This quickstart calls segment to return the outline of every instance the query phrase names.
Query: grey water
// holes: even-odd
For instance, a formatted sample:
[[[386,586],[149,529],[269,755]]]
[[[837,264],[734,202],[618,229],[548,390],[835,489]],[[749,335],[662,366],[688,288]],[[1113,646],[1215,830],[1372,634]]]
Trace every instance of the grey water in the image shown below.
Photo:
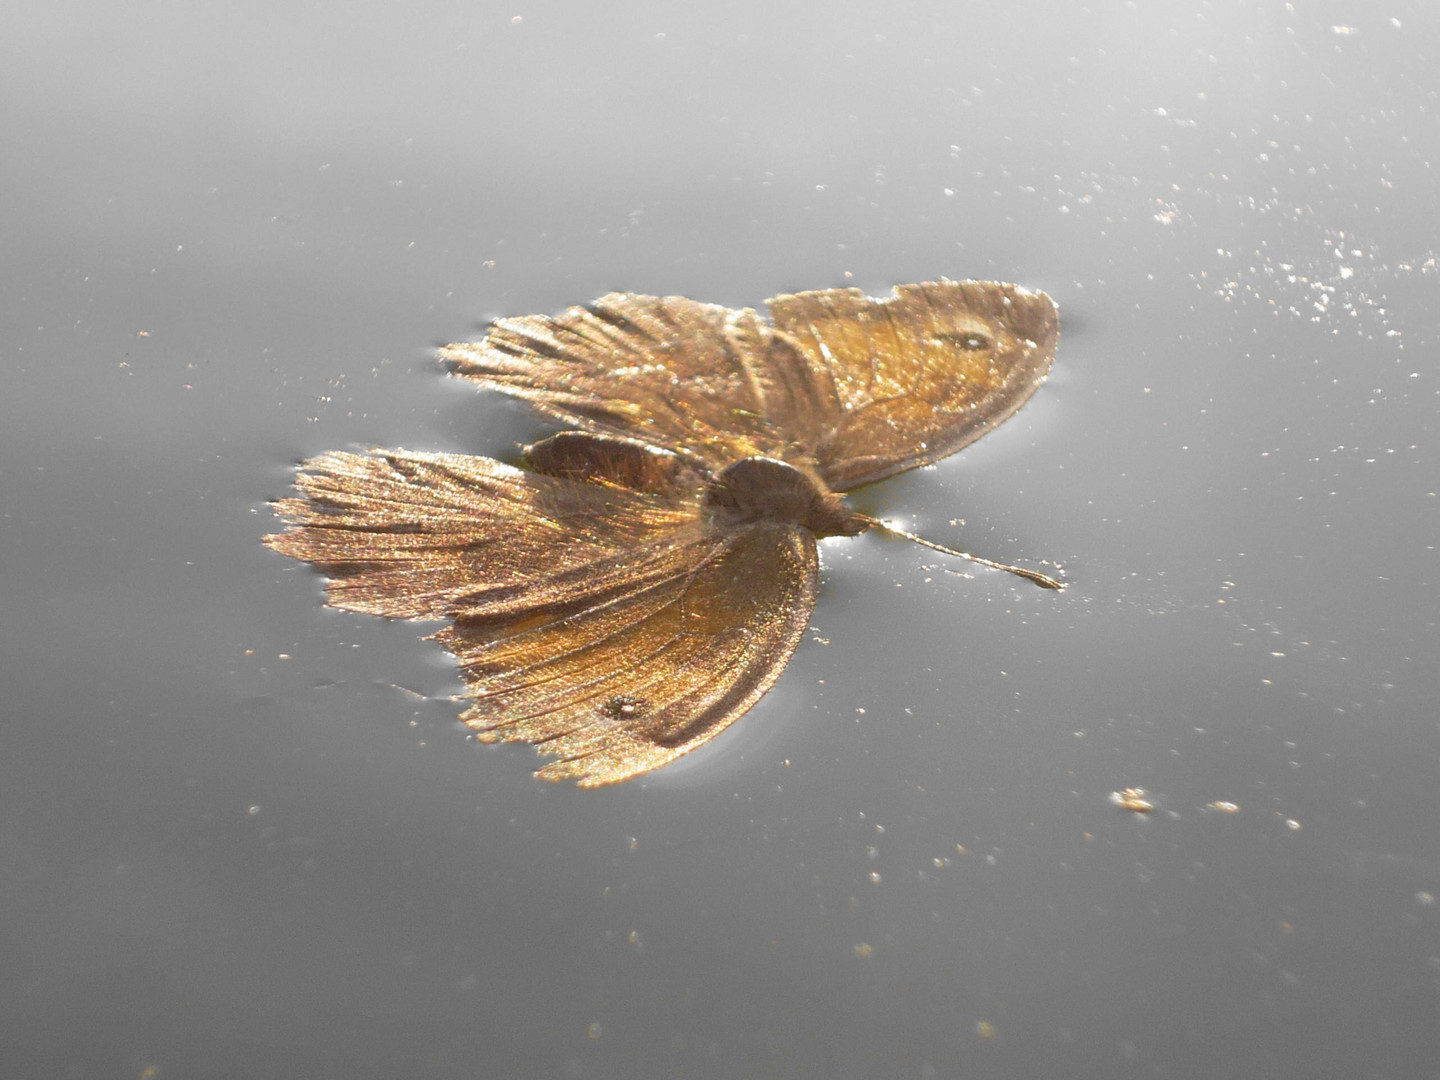
[[[1430,3],[1049,3],[495,5],[432,1],[404,7],[13,4],[0,11],[0,658],[0,1075],[72,1078],[291,1077],[1417,1077],[1440,1077],[1440,417],[1436,8]],[[392,446],[502,456],[548,429],[522,407],[447,379],[434,353],[502,316],[556,311],[618,288],[751,307],[782,291],[854,285],[873,293],[940,276],[1012,280],[1057,298],[1063,331],[1053,376],[1014,418],[954,458],[858,492],[853,503],[935,540],[1010,562],[1064,566],[1060,595],[875,534],[822,543],[823,591],[808,635],[776,688],[727,734],[651,777],[593,793],[534,781],[529,747],[479,747],[456,721],[461,684],[428,629],[327,610],[316,574],[261,547],[299,460],[324,450]],[[1143,786],[1157,811],[1126,814],[1110,793]]]

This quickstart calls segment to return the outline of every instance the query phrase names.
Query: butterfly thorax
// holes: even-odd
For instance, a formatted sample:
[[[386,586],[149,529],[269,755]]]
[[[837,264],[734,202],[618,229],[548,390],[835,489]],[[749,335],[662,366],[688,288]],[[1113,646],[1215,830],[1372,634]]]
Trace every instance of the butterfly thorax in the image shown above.
[[[726,467],[710,479],[703,497],[703,508],[717,526],[733,526],[765,521],[802,525],[818,537],[857,535],[870,527],[870,521],[845,505],[838,494],[832,492],[814,472],[774,458],[755,456],[741,459]]]

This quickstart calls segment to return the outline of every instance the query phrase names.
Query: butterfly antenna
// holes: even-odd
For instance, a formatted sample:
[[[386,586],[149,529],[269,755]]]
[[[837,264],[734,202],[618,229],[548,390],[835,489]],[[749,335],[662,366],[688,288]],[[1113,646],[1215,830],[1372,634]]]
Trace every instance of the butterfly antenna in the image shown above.
[[[1042,587],[1054,590],[1063,590],[1063,584],[1055,579],[1033,570],[992,560],[966,552],[949,548],[898,528],[882,520],[863,515],[864,519],[871,525],[891,534],[907,539],[932,550],[971,561],[981,565],[1011,573],[1033,582]]]

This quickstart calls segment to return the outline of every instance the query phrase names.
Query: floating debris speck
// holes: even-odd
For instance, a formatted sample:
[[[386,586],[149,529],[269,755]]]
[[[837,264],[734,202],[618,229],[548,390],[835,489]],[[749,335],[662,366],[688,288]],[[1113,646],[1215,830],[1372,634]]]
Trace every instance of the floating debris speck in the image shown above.
[[[1110,801],[1119,808],[1138,814],[1148,814],[1157,809],[1145,789],[1138,787],[1128,787],[1111,793]]]

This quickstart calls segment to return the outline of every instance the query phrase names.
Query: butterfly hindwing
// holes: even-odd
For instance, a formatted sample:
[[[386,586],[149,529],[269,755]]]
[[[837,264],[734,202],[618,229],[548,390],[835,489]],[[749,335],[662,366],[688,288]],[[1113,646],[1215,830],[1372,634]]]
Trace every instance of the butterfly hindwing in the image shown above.
[[[328,602],[341,609],[395,617],[452,619],[435,637],[456,656],[474,701],[462,716],[487,741],[529,741],[561,759],[542,768],[542,776],[598,786],[648,771],[707,741],[746,711],[777,679],[807,626],[817,587],[816,539],[802,527],[765,521],[732,527],[709,524],[699,501],[705,476],[667,452],[635,442],[570,431],[526,449],[525,471],[482,457],[397,451],[368,455],[330,453],[304,463],[298,482],[301,495],[275,504],[291,527],[266,542],[285,554],[312,562],[329,576]]]
[[[779,676],[807,627],[817,588],[815,537],[798,526],[764,522],[695,537],[668,561],[669,570],[595,602],[546,619],[530,620],[501,630],[486,622],[475,626],[462,617],[435,637],[456,656],[474,702],[461,716],[486,741],[526,741],[558,759],[539,770],[544,779],[577,779],[583,787],[613,783],[655,768],[710,740],[752,706]],[[636,551],[637,561],[650,559],[649,551]]]

